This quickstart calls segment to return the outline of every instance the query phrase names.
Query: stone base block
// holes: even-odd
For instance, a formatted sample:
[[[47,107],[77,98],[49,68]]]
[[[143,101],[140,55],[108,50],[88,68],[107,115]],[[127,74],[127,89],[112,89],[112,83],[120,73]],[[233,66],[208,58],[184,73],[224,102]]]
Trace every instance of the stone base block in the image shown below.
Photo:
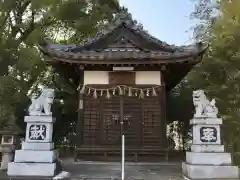
[[[13,162],[8,164],[8,168],[7,172],[8,176],[36,176],[51,177],[55,176],[57,172],[57,167],[56,163],[17,163]]]
[[[25,116],[24,121],[24,122],[31,123],[35,122],[48,123],[54,123],[56,120],[57,119],[51,116]]]
[[[230,179],[237,179],[239,178],[238,167],[236,166],[222,166],[204,165],[195,165],[184,163],[182,163],[182,167],[183,175],[190,178],[191,179],[225,179],[223,180]]]
[[[15,153],[15,157],[14,162],[28,162],[45,163],[50,163],[55,162],[58,157],[58,152],[56,150],[50,151],[39,151],[21,150],[16,150]]]
[[[50,143],[52,142],[53,124],[54,123],[39,122],[33,123],[29,123],[28,121],[27,125],[26,130],[25,142],[32,143],[37,143],[35,142],[44,143]]]
[[[224,145],[203,145],[205,144],[199,145],[194,144],[192,145],[191,146],[191,151],[194,152],[203,152],[201,153],[206,152],[224,152],[225,148],[224,149]]]
[[[223,122],[221,118],[206,118],[202,117],[204,118],[195,118],[190,120],[190,124],[193,125],[199,124],[204,125],[221,125]]]
[[[25,150],[40,151],[49,151],[53,149],[54,147],[54,143],[33,143],[23,142],[22,145],[22,149]]]
[[[207,145],[205,144],[218,145],[222,145],[221,140],[220,125],[211,125],[205,124],[207,125],[199,124],[195,124],[197,125],[193,125],[192,130],[193,132],[192,137],[193,135],[192,144],[201,144]]]
[[[207,165],[231,165],[232,163],[231,154],[229,153],[206,153],[190,152],[186,152],[186,162],[189,164]]]

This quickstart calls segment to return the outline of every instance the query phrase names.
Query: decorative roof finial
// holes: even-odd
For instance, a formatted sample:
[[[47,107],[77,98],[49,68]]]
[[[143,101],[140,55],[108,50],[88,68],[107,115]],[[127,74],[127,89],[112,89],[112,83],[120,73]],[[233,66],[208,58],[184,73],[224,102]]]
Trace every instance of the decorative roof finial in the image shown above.
[[[126,12],[128,11],[123,11],[121,12],[117,14],[116,13],[115,19],[120,22],[124,22],[123,21],[127,23],[132,23],[133,22],[132,15],[133,14]]]

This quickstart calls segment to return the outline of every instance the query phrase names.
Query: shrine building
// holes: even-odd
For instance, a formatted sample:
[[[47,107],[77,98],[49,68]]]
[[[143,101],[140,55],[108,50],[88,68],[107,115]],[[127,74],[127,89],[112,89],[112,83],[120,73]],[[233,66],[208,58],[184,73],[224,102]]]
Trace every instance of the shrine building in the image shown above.
[[[73,80],[79,92],[78,119],[76,127],[76,139],[75,160],[108,160],[114,157],[121,157],[121,135],[125,134],[126,159],[138,161],[143,160],[147,160],[150,156],[154,158],[168,158],[168,142],[166,136],[166,93],[172,89],[184,78],[194,65],[201,61],[203,55],[206,49],[201,43],[187,46],[179,46],[170,45],[152,36],[133,20],[130,14],[120,13],[100,31],[94,36],[83,41],[79,44],[69,45],[45,44],[40,47],[46,62],[50,64],[57,72],[61,72],[63,76]]]

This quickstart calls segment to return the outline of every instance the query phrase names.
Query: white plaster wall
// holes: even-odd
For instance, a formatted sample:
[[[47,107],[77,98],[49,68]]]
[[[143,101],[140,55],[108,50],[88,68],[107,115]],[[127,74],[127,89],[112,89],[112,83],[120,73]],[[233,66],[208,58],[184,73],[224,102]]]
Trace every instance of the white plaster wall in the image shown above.
[[[136,79],[135,80],[136,84],[140,85],[149,84],[161,85],[161,72],[159,71],[136,71],[136,76],[135,74]],[[84,71],[84,84],[109,84],[109,72],[107,71]]]
[[[109,84],[109,75],[108,71],[84,71],[84,84]]]
[[[143,84],[141,85],[148,84],[152,84],[161,85],[161,72],[159,71],[136,71],[136,84],[140,84],[138,85]]]

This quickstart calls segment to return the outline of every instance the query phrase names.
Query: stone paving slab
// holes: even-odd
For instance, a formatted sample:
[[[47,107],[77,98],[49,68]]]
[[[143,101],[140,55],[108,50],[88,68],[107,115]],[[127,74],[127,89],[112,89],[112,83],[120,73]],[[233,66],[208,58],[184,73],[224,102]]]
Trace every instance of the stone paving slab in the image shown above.
[[[126,179],[133,180],[170,180],[183,180],[181,169],[181,162],[176,163],[126,163],[125,168],[125,175]],[[117,162],[110,163],[103,162],[105,163],[97,162],[98,163],[92,162],[79,162],[74,164],[70,161],[64,161],[64,170],[70,172],[73,178],[84,180],[97,180],[96,178],[105,180],[106,179],[108,180],[121,179],[121,163]]]
[[[18,177],[10,177],[5,174],[7,173],[0,173],[0,180],[53,180],[53,177],[26,177],[22,176]],[[72,180],[72,177],[67,177],[69,178],[64,178],[60,180]]]
[[[70,173],[70,177],[62,180],[121,180],[121,163],[98,163],[93,162],[89,163],[76,163],[74,164],[72,160],[63,160],[63,170]],[[128,180],[184,180],[181,171],[181,162],[177,163],[152,163],[154,164],[148,163],[126,163],[125,170],[125,179]],[[2,172],[0,175],[0,180],[49,180],[54,178],[46,177],[47,178],[41,177],[17,177],[13,178],[7,177],[6,173]]]

